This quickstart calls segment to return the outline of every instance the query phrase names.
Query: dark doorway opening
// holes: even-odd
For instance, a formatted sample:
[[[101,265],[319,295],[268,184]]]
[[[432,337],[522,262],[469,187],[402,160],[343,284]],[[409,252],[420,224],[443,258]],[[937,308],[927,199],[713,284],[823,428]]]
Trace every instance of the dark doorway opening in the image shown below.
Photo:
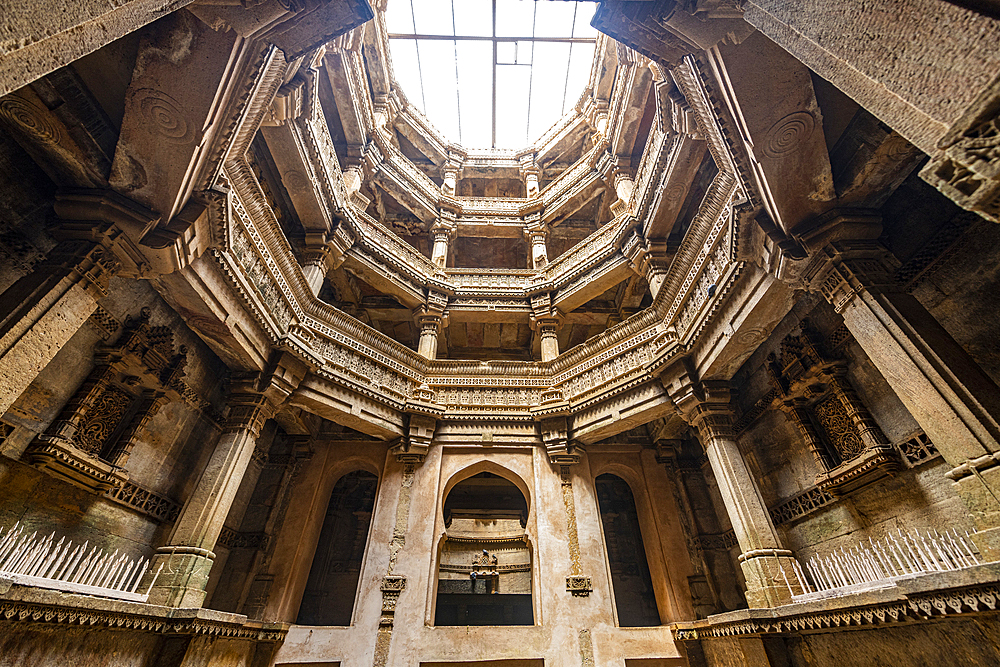
[[[657,607],[633,494],[628,484],[619,477],[609,474],[602,474],[596,478],[596,487],[619,623],[620,627],[640,627],[661,625],[661,621]]]
[[[334,486],[297,620],[297,624],[346,626],[350,625],[377,488],[377,476],[364,471],[357,471],[344,475]]]

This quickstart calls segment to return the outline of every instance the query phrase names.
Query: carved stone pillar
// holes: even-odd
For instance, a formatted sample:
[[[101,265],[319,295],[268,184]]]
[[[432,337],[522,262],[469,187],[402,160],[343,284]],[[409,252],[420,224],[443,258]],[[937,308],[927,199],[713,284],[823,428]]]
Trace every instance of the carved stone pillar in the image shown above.
[[[660,439],[655,442],[657,463],[663,464],[671,481],[671,486],[676,504],[680,510],[678,518],[685,535],[686,546],[695,575],[688,577],[693,607],[699,619],[725,610],[720,603],[720,595],[715,580],[715,573],[706,561],[705,552],[696,514],[687,488],[690,481],[687,477],[701,476],[701,472],[686,461],[682,463],[680,454],[684,443],[677,439]],[[711,598],[706,598],[701,588],[707,588]],[[703,476],[701,482],[704,486]]]
[[[525,185],[527,198],[536,197],[539,193],[539,179],[541,175],[541,170],[536,160],[536,154],[532,149],[517,156],[519,163],[519,171]]]
[[[623,251],[635,272],[646,279],[651,295],[655,298],[659,292],[666,277],[673,256],[673,252],[665,241],[649,241],[634,231],[632,235],[625,243]]]
[[[548,264],[547,251],[547,240],[548,230],[542,226],[536,227],[525,229],[525,236],[529,243],[530,249],[530,257],[532,268],[539,269],[543,268]]]
[[[337,252],[336,247],[330,242],[318,248],[307,250],[302,269],[303,275],[310,289],[314,296],[318,295],[325,279],[329,272],[338,266],[343,262],[343,255]]]
[[[108,282],[120,270],[120,264],[110,249],[96,242],[75,239],[65,241],[56,247],[35,271],[17,281],[0,295],[0,414],[6,411],[62,347],[93,313],[98,299],[108,294]]]
[[[541,359],[543,362],[553,360],[559,356],[559,346],[557,334],[560,322],[554,318],[540,320],[537,325],[540,333],[541,341]]]
[[[428,359],[436,359],[438,344],[438,337],[440,332],[442,317],[434,314],[423,314],[418,317],[418,324],[420,328],[420,335],[418,347],[418,354]]]
[[[264,395],[250,391],[232,394],[225,428],[191,496],[185,504],[166,546],[158,548],[150,569],[151,574],[164,566],[150,593],[149,603],[177,607],[199,607],[202,603],[215,555],[213,550],[251,459],[264,422],[274,414],[274,406]]]
[[[450,158],[443,168],[442,173],[443,180],[441,188],[443,193],[450,196],[455,196],[457,189],[457,182],[460,176],[461,168],[461,162]]]
[[[438,222],[430,228],[434,236],[434,240],[431,260],[438,268],[445,268],[447,265],[450,241],[453,237],[455,233],[455,226],[440,222]]]
[[[631,201],[634,188],[634,183],[632,177],[623,171],[618,171],[614,176],[614,185],[618,200],[626,206],[630,206]]]
[[[1000,556],[1000,507],[995,498],[1000,481],[1000,389],[921,304],[897,284],[893,277],[894,263],[887,251],[874,240],[833,241],[814,251],[814,258],[807,272],[812,289],[821,292],[843,317],[846,327],[953,469],[947,474],[966,503],[979,532],[974,537],[983,553],[992,558]],[[867,219],[862,227],[853,219],[853,231],[865,230],[869,239],[877,238],[880,228],[877,219]]]
[[[707,381],[695,385],[684,379],[671,388],[672,398],[684,416],[698,431],[741,549],[740,561],[747,584],[747,601],[751,607],[771,607],[789,603],[792,591],[796,594],[803,592],[793,564],[792,552],[783,548],[752,474],[743,458],[732,431],[732,418],[730,410],[730,389],[727,382]]]
[[[343,177],[348,196],[352,195],[360,190],[362,184],[363,176],[361,165],[355,164],[346,168],[343,172]]]

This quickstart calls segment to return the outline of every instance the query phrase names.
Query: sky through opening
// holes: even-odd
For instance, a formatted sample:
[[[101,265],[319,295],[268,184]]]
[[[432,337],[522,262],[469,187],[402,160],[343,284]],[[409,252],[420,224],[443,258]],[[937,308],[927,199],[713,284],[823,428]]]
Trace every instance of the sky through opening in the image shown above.
[[[565,2],[525,0],[389,0],[386,15],[394,75],[410,103],[419,108],[445,139],[471,149],[492,148],[519,149],[528,146],[575,106],[588,81],[598,32],[589,25],[598,4],[591,2]]]

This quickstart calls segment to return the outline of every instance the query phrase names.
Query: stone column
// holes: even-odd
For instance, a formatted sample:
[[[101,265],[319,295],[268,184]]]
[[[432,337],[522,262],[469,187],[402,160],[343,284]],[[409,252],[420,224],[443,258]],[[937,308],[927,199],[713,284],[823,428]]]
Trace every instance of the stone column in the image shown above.
[[[333,243],[327,243],[322,246],[307,250],[302,269],[303,275],[313,295],[318,296],[327,275],[343,262],[343,255],[337,251]]]
[[[948,463],[954,468],[946,475],[956,483],[956,490],[966,503],[979,532],[973,537],[987,558],[1000,557],[1000,389],[925,308],[893,280],[894,262],[888,252],[875,241],[835,241],[816,251],[808,272],[812,288],[822,293],[844,319],[847,328]],[[879,226],[873,226],[869,235],[876,238]]]
[[[167,545],[158,548],[149,572],[155,574],[162,564],[163,568],[150,593],[149,603],[177,607],[201,607],[215,555],[213,550],[252,456],[264,422],[273,415],[273,406],[263,395],[253,392],[232,394],[225,427],[212,455],[195,488],[179,516]]]
[[[626,173],[622,171],[617,171],[614,176],[614,184],[616,193],[620,202],[627,206],[630,205],[634,188],[634,183],[632,178]]]
[[[518,155],[519,165],[519,171],[523,179],[526,190],[526,197],[531,198],[536,197],[539,193],[539,179],[542,171],[536,161],[536,156],[533,150],[525,153]]]
[[[418,354],[428,359],[435,359],[438,347],[438,337],[441,327],[441,323],[442,319],[440,315],[430,314],[423,314],[418,317],[418,322],[420,329],[420,335],[418,347]]]
[[[362,171],[361,166],[357,164],[350,165],[343,172],[343,177],[348,197],[359,191],[362,183]]]
[[[650,241],[634,231],[623,247],[623,251],[635,272],[646,279],[652,296],[656,298],[665,280],[674,252],[667,244],[665,240]]]
[[[733,433],[730,406],[730,389],[727,382],[705,381],[698,386],[688,385],[674,388],[673,399],[688,421],[697,429],[731,521],[741,552],[740,561],[747,584],[747,601],[751,607],[773,607],[791,602],[791,594],[803,592],[793,564],[792,552],[783,548],[752,474],[743,458]]]
[[[559,354],[559,345],[557,335],[559,322],[556,318],[539,320],[537,324],[541,340],[541,358],[542,362],[554,360]]]
[[[461,166],[458,162],[450,160],[443,168],[443,180],[441,188],[443,193],[450,196],[456,196],[457,182]]]
[[[532,268],[537,269],[542,269],[548,264],[547,251],[547,240],[548,230],[543,226],[531,227],[525,230],[525,236],[529,243],[530,249],[530,260]]]
[[[443,224],[439,222],[431,227],[431,231],[434,235],[434,241],[431,260],[434,264],[440,268],[444,269],[447,265],[450,241],[455,232],[455,228],[451,225]]]
[[[95,310],[98,299],[108,294],[108,281],[122,268],[110,249],[92,241],[74,239],[65,241],[56,247],[35,271],[17,281],[0,295],[0,415],[5,412]]]

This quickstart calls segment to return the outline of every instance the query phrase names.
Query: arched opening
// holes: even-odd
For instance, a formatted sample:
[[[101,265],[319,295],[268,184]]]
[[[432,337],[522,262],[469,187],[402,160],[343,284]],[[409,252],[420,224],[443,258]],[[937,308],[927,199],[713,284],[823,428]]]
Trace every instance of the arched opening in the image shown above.
[[[350,625],[375,499],[378,479],[375,475],[366,471],[355,471],[342,476],[334,486],[297,619],[299,625]]]
[[[443,507],[446,531],[440,554],[435,620],[435,625],[530,625],[534,624],[531,595],[531,552],[525,532],[528,508],[524,494],[511,481],[485,470],[460,482],[449,491]]]
[[[630,487],[623,479],[611,474],[602,474],[596,478],[596,488],[619,623],[621,627],[657,626],[661,624],[647,560],[634,498]]]

